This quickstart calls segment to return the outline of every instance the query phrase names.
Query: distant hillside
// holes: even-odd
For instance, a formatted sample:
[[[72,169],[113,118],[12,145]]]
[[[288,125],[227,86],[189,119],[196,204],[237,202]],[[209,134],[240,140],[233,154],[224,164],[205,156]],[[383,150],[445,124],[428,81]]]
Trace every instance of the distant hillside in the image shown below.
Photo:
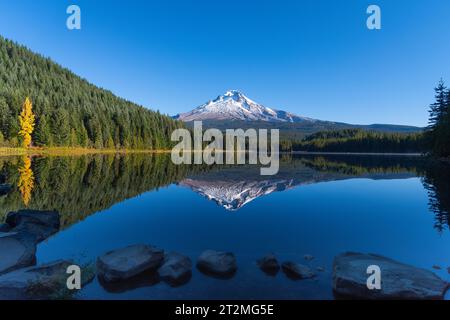
[[[361,129],[367,131],[390,133],[417,133],[424,130],[421,128],[412,126],[394,125],[383,124],[363,125],[355,125],[343,123],[317,120],[313,122],[309,121],[293,123],[291,122],[278,122],[256,121],[226,120],[203,120],[203,128],[216,128],[222,130],[240,128],[244,129],[253,128],[257,129],[261,128],[272,129],[280,129],[281,139],[300,140],[310,135],[318,132],[339,130],[346,129]],[[193,122],[186,122],[186,127],[193,127]]]
[[[18,133],[19,129],[18,116],[24,101],[27,96],[31,98],[36,116],[36,127],[32,137],[34,145],[51,146],[74,146],[104,148],[151,148],[155,149],[166,148],[170,146],[170,135],[174,129],[182,126],[181,122],[176,121],[169,117],[152,111],[120,98],[108,91],[97,87],[50,60],[0,36],[0,145],[16,146],[19,144]]]
[[[295,141],[291,143],[283,142],[282,147],[290,151],[336,152],[349,152],[392,153],[421,153],[426,151],[426,141],[422,133],[395,133],[368,131],[361,129],[342,129],[344,130],[325,131],[312,134],[300,141]]]

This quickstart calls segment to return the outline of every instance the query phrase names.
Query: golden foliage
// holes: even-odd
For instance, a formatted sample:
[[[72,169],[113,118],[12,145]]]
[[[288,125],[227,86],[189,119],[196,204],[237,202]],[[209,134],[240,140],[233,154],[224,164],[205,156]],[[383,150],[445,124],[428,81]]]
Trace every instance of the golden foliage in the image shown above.
[[[25,156],[23,158],[23,162],[22,166],[18,170],[20,175],[18,185],[23,201],[25,206],[28,206],[29,202],[30,202],[31,198],[32,191],[34,187],[34,174],[31,167],[31,157]]]
[[[31,100],[27,97],[25,100],[21,113],[19,117],[20,129],[19,134],[23,139],[23,148],[27,148],[31,146],[32,139],[31,135],[34,130],[35,122],[35,116],[33,113]]]

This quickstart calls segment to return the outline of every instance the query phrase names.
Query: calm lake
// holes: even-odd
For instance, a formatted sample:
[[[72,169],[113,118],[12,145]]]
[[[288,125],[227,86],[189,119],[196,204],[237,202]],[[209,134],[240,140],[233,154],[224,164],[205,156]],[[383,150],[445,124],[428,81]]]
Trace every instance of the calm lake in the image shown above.
[[[14,185],[14,191],[0,198],[0,221],[9,212],[24,208],[60,211],[62,230],[38,245],[37,264],[68,258],[81,263],[95,262],[96,257],[110,250],[133,244],[144,243],[188,255],[194,263],[192,278],[184,286],[172,287],[148,275],[141,276],[125,285],[105,286],[96,279],[81,290],[79,297],[89,299],[333,299],[331,274],[333,258],[340,253],[351,251],[379,254],[414,266],[431,270],[445,280],[450,281],[450,243],[449,220],[450,198],[450,166],[432,163],[420,157],[352,155],[284,155],[276,176],[259,176],[259,166],[174,166],[169,155],[132,154],[128,155],[95,155],[72,157],[0,157],[0,182]],[[258,269],[255,261],[271,251],[282,261],[293,260],[315,268],[324,267],[315,279],[294,281],[281,272],[270,277]],[[196,258],[207,249],[233,252],[238,260],[238,272],[230,279],[216,279],[203,274],[195,268]],[[311,261],[304,261],[305,254],[315,256]]]

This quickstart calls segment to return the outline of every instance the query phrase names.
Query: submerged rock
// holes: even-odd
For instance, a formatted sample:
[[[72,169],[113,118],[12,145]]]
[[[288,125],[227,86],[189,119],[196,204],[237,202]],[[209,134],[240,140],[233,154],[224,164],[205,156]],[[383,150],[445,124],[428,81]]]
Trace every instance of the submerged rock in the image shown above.
[[[285,274],[290,278],[294,280],[298,280],[314,278],[316,275],[314,271],[310,268],[304,265],[293,262],[285,262],[282,264],[282,268]]]
[[[36,251],[36,247],[34,243],[29,242],[18,239],[16,233],[0,233],[0,274],[2,274],[21,268],[29,266],[35,263],[36,260],[35,255]]]
[[[278,273],[280,266],[278,261],[274,254],[267,254],[267,255],[257,261],[257,264],[262,271],[270,275],[274,275]]]
[[[12,188],[12,186],[8,184],[0,184],[0,196],[1,196],[5,195],[11,192]]]
[[[338,297],[350,297],[364,299],[442,299],[447,288],[448,284],[430,271],[401,263],[388,258],[372,254],[353,253],[348,252],[335,257],[333,265],[333,290]],[[366,283],[369,275],[366,272],[369,265],[376,265],[380,267],[381,271],[381,290],[376,289],[369,290]]]
[[[173,252],[171,253],[165,254],[163,265],[159,268],[158,272],[162,280],[167,282],[173,286],[178,286],[188,282],[192,274],[192,264],[190,258],[181,254]]]
[[[216,276],[221,277],[230,277],[235,273],[237,269],[237,265],[235,257],[232,253],[226,252],[222,252],[211,250],[205,250],[199,257],[197,263],[197,268],[204,273],[208,275]]]
[[[60,216],[58,212],[54,211],[21,210],[20,211],[7,213],[6,223],[10,226],[10,230],[19,233],[21,237],[26,238],[30,241],[39,242],[44,240],[58,231],[60,226]]]
[[[324,272],[327,270],[323,267],[320,266],[315,269],[319,272]]]
[[[432,268],[436,270],[441,270],[442,268],[441,267],[437,265],[433,265]]]
[[[163,250],[147,245],[133,245],[121,249],[110,251],[97,259],[97,268],[99,276],[106,282],[114,282],[126,280],[143,272],[149,270],[156,270],[162,263],[164,259],[164,254]]]
[[[315,257],[309,254],[305,254],[307,255],[304,255],[304,260],[309,261],[313,260],[314,258]]]
[[[0,224],[0,232],[5,233],[5,232],[9,232],[11,229],[11,228],[8,224],[4,223]]]
[[[66,285],[67,273],[67,267],[73,264],[71,261],[58,261],[39,266],[30,267],[17,270],[0,276],[0,300],[26,300],[47,299],[56,298],[57,294],[67,289]]]

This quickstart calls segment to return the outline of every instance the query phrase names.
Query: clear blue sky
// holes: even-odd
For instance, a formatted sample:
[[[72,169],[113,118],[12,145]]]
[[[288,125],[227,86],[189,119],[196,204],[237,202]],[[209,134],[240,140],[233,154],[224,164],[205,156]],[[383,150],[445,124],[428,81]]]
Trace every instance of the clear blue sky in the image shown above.
[[[450,82],[450,1],[446,0],[328,0],[291,1],[279,0],[183,0],[137,1],[73,0],[41,0],[0,1],[0,34],[47,56],[97,85],[109,89],[118,95],[153,109],[169,114],[187,111],[230,89],[239,89],[252,99],[268,106],[319,119],[365,124],[374,123],[388,123],[425,125],[427,121],[427,105],[433,100],[433,88],[441,77]],[[369,4],[378,4],[382,10],[382,31],[369,31],[366,27],[366,9]],[[82,30],[70,32],[66,27],[66,7],[71,4],[80,5],[82,12]]]

